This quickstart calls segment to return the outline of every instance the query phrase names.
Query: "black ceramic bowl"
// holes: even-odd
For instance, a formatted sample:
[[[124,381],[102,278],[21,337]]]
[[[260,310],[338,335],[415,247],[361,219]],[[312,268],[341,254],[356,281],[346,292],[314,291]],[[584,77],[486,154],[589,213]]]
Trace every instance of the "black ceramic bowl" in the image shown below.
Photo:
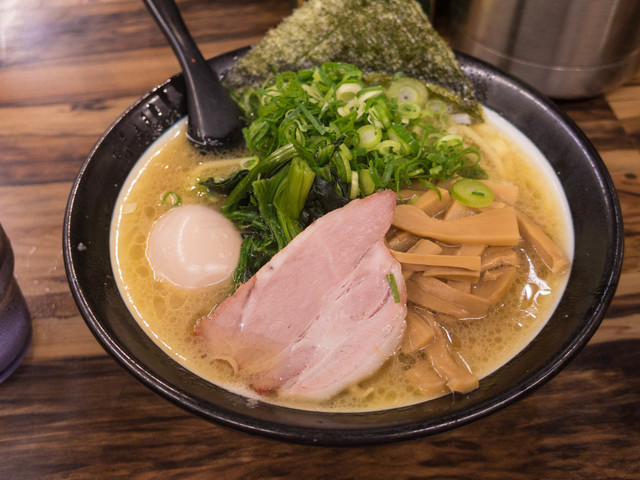
[[[404,440],[445,431],[481,418],[513,402],[550,379],[584,346],[598,327],[613,296],[620,272],[623,246],[622,220],[615,190],[606,168],[594,148],[573,122],[542,96],[523,84],[470,57],[459,55],[462,67],[475,85],[481,101],[519,128],[544,154],[557,174],[568,198],[575,229],[575,257],[567,289],[553,316],[535,340],[508,364],[480,382],[480,388],[470,394],[449,396],[417,405],[372,413],[317,413],[252,402],[216,386],[191,373],[162,352],[140,328],[129,312],[118,291],[111,268],[109,242],[109,230],[115,201],[129,172],[146,148],[175,122],[186,114],[183,79],[177,75],[147,93],[118,118],[94,147],[80,171],[70,194],[64,225],[64,258],[72,293],[88,326],[105,349],[137,379],[168,400],[208,420],[250,432],[299,443],[329,445],[359,445]],[[211,59],[218,73],[227,70],[245,50],[240,50]]]

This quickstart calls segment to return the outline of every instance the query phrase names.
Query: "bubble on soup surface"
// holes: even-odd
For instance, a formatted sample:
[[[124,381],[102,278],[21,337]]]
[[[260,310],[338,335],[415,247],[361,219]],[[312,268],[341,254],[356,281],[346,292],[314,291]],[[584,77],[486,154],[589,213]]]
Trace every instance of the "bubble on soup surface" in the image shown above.
[[[164,301],[161,297],[154,297],[153,302],[154,307],[155,311],[158,316],[163,316],[166,310],[166,305]]]
[[[177,309],[183,306],[185,302],[185,297],[177,294],[173,294],[175,295],[171,295],[169,299],[170,305],[172,309]]]
[[[149,276],[149,272],[148,267],[141,266],[136,269],[136,274],[141,278],[146,278]]]

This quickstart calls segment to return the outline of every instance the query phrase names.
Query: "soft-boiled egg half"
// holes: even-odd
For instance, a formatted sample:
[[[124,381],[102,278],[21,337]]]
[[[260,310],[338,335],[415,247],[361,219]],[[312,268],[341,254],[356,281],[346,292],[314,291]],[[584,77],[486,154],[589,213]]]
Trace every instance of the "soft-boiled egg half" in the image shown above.
[[[168,281],[178,286],[188,288],[197,288],[213,285],[229,278],[237,266],[242,241],[238,229],[223,214],[209,207],[194,204],[175,207],[160,217],[154,224],[148,238],[146,254],[157,278],[162,281]]]

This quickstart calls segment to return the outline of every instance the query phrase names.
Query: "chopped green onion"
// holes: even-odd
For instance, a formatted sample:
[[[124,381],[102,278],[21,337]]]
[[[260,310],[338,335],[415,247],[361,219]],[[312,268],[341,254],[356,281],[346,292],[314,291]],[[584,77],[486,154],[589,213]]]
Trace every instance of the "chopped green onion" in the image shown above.
[[[451,194],[453,198],[463,204],[473,208],[480,208],[489,206],[492,202],[494,198],[494,194],[490,188],[481,181],[467,178],[456,181],[453,185],[451,190]]]
[[[352,200],[358,197],[359,193],[359,177],[358,172],[352,170],[351,175],[351,179],[350,190],[349,199]]]
[[[167,191],[163,196],[161,200],[161,205],[168,208],[173,208],[182,204],[182,200],[180,195],[173,191]],[[167,199],[171,202],[168,206],[167,204]]]
[[[300,104],[299,107],[300,109],[309,120],[314,127],[321,135],[325,133],[326,129],[309,111],[305,106],[304,104]]]
[[[434,99],[429,101],[428,100],[425,110],[428,114],[434,115],[446,112],[447,108],[446,104],[440,100]]]
[[[397,141],[402,144],[405,149],[407,154],[409,153],[414,154],[418,153],[418,150],[420,147],[414,136],[402,125],[398,124],[393,124],[389,133],[389,138]]]
[[[336,98],[343,101],[347,102],[353,99],[362,88],[361,84],[355,83],[344,83],[337,88],[336,93]]]
[[[364,112],[364,104],[358,98],[354,98],[347,103],[347,104],[343,106],[338,108],[337,111],[340,116],[345,117],[351,113],[356,111],[356,118],[360,118]]]
[[[384,140],[378,144],[377,149],[382,155],[386,155],[392,152],[398,154],[402,154],[403,150],[403,146],[400,142],[393,140]]]
[[[380,128],[388,129],[391,124],[390,118],[391,114],[387,105],[385,101],[379,100],[370,108],[369,119],[370,123],[374,124]]]
[[[363,148],[367,151],[373,150],[380,142],[382,138],[382,131],[374,125],[369,124],[361,127],[356,131],[360,139],[358,146]]]
[[[420,108],[417,104],[409,102],[403,102],[398,104],[398,110],[400,114],[403,118],[411,119],[415,119],[419,117],[421,112]]]
[[[428,98],[428,92],[424,83],[414,78],[402,77],[391,83],[387,90],[388,97],[397,99],[398,103],[408,102],[413,103],[421,107],[424,105]]]
[[[462,136],[455,134],[447,134],[440,138],[436,143],[436,147],[439,148],[446,146],[457,145],[462,145],[463,141]]]
[[[343,152],[339,150],[337,155],[332,155],[330,162],[334,167],[337,173],[339,178],[343,181],[349,183],[351,180],[351,168],[349,160]]]
[[[395,303],[400,303],[400,296],[395,277],[393,273],[386,274],[386,278],[389,284],[394,300]]]
[[[384,93],[383,87],[378,86],[368,87],[361,90],[358,94],[358,96],[361,102],[365,102],[367,100],[378,96]]]
[[[360,190],[364,196],[369,195],[375,191],[375,183],[374,183],[370,172],[366,169],[362,169],[358,172],[359,174],[359,186]]]
[[[347,146],[343,143],[339,146],[340,153],[344,156],[344,157],[347,161],[351,161],[353,157],[352,153],[351,152]]]

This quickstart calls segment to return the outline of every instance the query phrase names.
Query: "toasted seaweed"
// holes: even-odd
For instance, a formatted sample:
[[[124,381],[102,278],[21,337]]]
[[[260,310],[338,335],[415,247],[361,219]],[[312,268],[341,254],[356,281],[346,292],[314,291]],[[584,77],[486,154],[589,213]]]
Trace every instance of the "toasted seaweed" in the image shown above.
[[[260,43],[254,46],[235,66],[227,75],[225,81],[230,88],[261,84],[276,72],[303,69],[329,61],[351,63],[367,72],[399,73],[420,79],[429,84],[432,92],[449,100],[477,120],[483,117],[472,85],[461,69],[451,49],[435,30],[419,4],[413,0],[310,0],[297,9],[277,27],[269,31]]]

